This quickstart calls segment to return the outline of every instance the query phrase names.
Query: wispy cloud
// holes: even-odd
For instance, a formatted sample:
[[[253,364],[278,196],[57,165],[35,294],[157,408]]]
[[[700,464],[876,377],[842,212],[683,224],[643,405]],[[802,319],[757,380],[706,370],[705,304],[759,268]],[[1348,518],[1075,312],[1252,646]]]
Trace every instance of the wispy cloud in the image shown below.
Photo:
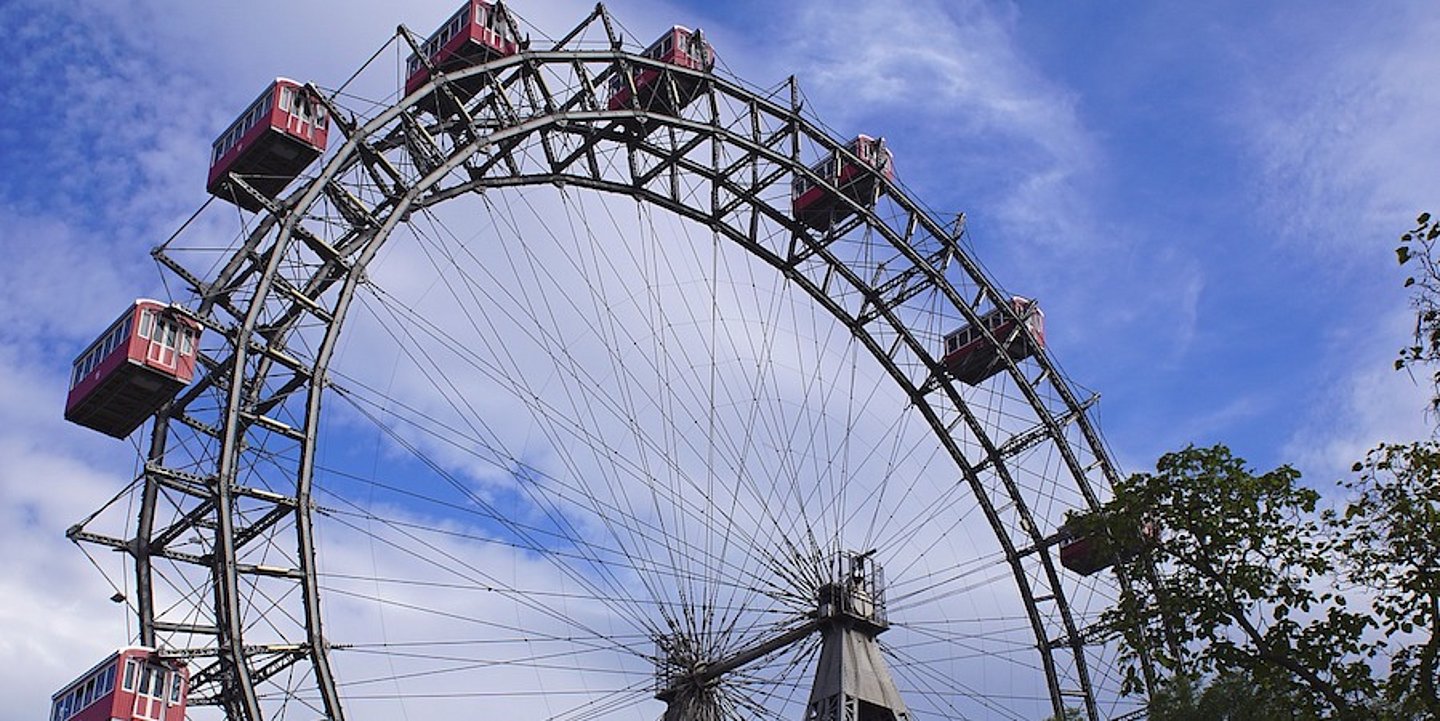
[[[1301,422],[1283,450],[1303,470],[1310,472],[1317,482],[1324,483],[1347,474],[1352,464],[1363,459],[1367,451],[1382,443],[1405,443],[1430,437],[1432,426],[1424,411],[1428,395],[1424,380],[1394,369],[1392,362],[1408,329],[1413,327],[1413,317],[1399,309],[1379,316],[1370,332],[1348,335],[1337,342],[1352,352],[1330,354],[1338,368],[1313,393],[1300,416]]]
[[[1337,251],[1341,259],[1362,257],[1374,253],[1377,229],[1387,238],[1399,233],[1400,226],[1440,197],[1440,179],[1429,160],[1440,155],[1440,137],[1432,121],[1440,111],[1440,95],[1427,91],[1440,67],[1440,50],[1432,40],[1440,29],[1440,12],[1430,3],[1404,3],[1370,14],[1368,20],[1320,29],[1302,36],[1297,63],[1260,69],[1243,89],[1243,101],[1237,117],[1261,166],[1262,210],[1282,221],[1278,228],[1294,241],[1316,249]]]
[[[129,579],[118,555],[91,549],[95,566],[73,545],[64,539],[63,531],[123,488],[133,467],[133,450],[129,445],[98,438],[66,424],[59,417],[66,373],[36,361],[47,354],[33,352],[33,344],[17,345],[0,345],[0,423],[6,430],[0,437],[0,543],[15,551],[0,568],[0,589],[7,601],[0,605],[0,651],[29,659],[27,673],[0,675],[0,691],[15,699],[28,716],[47,714],[48,694],[96,660],[89,657],[123,641],[125,615],[107,600],[115,586],[123,588]]]
[[[1008,224],[1006,235],[1029,235],[1045,243],[1047,235],[1030,232],[1051,227],[1056,216],[1083,224],[1073,181],[1094,168],[1096,147],[1076,113],[1077,94],[1043,75],[1027,55],[1017,34],[1017,13],[1003,5],[982,3],[848,1],[802,5],[779,34],[780,55],[798,70],[801,85],[813,103],[812,109],[842,133],[890,134],[902,180],[914,178],[924,198],[957,206]]]
[[[1379,441],[1404,441],[1426,436],[1422,390],[1391,367],[1397,349],[1405,342],[1413,321],[1404,302],[1391,248],[1416,214],[1440,204],[1440,180],[1430,159],[1440,156],[1440,136],[1432,119],[1440,112],[1440,94],[1431,91],[1433,75],[1440,70],[1440,50],[1432,40],[1440,27],[1440,10],[1430,3],[1407,3],[1370,14],[1368,20],[1317,27],[1303,23],[1295,41],[1296,63],[1260,69],[1242,89],[1243,101],[1235,116],[1258,167],[1256,211],[1274,219],[1274,238],[1295,250],[1296,259],[1312,268],[1313,277],[1350,283],[1345,295],[1316,300],[1330,306],[1315,356],[1332,368],[1296,415],[1303,421],[1286,445],[1286,453],[1323,476],[1337,477]]]

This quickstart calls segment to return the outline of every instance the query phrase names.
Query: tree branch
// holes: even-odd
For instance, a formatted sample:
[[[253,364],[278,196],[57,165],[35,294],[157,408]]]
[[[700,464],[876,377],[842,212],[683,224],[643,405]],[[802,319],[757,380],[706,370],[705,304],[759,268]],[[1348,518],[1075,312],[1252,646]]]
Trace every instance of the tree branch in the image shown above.
[[[1218,588],[1225,597],[1228,612],[1256,648],[1256,656],[1288,671],[1304,681],[1310,688],[1323,696],[1337,712],[1341,718],[1356,718],[1356,711],[1331,683],[1327,682],[1316,673],[1287,654],[1279,653],[1266,641],[1264,636],[1245,614],[1243,605],[1234,596],[1232,587],[1223,580],[1210,563],[1202,556],[1197,556],[1194,562],[1195,568]]]

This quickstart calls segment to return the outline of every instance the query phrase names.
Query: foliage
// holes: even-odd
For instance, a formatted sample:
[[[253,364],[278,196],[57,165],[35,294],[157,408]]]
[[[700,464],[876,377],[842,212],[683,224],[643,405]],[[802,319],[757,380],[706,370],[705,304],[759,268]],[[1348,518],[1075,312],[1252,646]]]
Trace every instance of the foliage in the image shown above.
[[[1083,710],[1078,707],[1071,707],[1067,706],[1064,710],[1063,716],[1058,717],[1054,716],[1047,717],[1046,721],[1084,721],[1085,716]]]
[[[1347,579],[1372,593],[1372,607],[1389,643],[1390,671],[1385,690],[1386,701],[1402,718],[1440,718],[1440,668],[1440,544],[1440,445],[1432,441],[1401,445],[1382,445],[1371,451],[1364,461],[1355,465],[1355,477],[1343,483],[1353,498],[1336,522],[1341,540],[1337,549],[1345,562]]]
[[[1288,466],[1257,474],[1222,446],[1201,449],[1193,447],[1161,457],[1155,473],[1138,473],[1116,486],[1114,499],[1095,517],[1099,533],[1115,538],[1145,537],[1147,526],[1160,528],[1158,537],[1121,562],[1129,571],[1129,587],[1105,620],[1122,630],[1132,656],[1142,648],[1172,679],[1241,675],[1263,696],[1288,699],[1301,717],[1359,717],[1358,704],[1376,693],[1369,660],[1378,649],[1364,639],[1373,622],[1367,613],[1348,610],[1346,597],[1324,582],[1337,576],[1330,541],[1321,525],[1325,517],[1317,512],[1319,493],[1298,484],[1299,473]],[[1140,679],[1132,667],[1129,687],[1136,688]]]
[[[1318,718],[1295,707],[1287,697],[1278,696],[1263,689],[1246,672],[1225,672],[1204,683],[1183,676],[1173,678],[1158,690],[1150,701],[1148,721],[1273,721],[1279,719],[1289,719],[1293,721],[1311,721]]]
[[[1355,478],[1343,483],[1353,498],[1339,522],[1345,540],[1341,549],[1348,561],[1350,579],[1375,594],[1374,609],[1391,643],[1392,658],[1385,702],[1402,718],[1440,718],[1440,586],[1440,444],[1433,439],[1401,445],[1381,444],[1354,466]],[[1416,218],[1416,227],[1401,236],[1396,252],[1399,264],[1410,271],[1403,284],[1413,290],[1410,302],[1416,317],[1413,344],[1400,352],[1395,368],[1413,371],[1419,365],[1428,366],[1431,391],[1428,407],[1432,414],[1440,410],[1440,253],[1440,225],[1426,212]]]
[[[1440,451],[1440,442],[1432,439],[1403,444],[1380,444],[1338,484],[1343,499],[1339,512],[1319,508],[1320,494],[1299,484],[1299,473],[1287,466],[1258,475],[1224,447],[1190,448],[1161,457],[1154,473],[1140,473],[1116,485],[1114,499],[1092,516],[1076,521],[1081,533],[1105,539],[1129,584],[1106,620],[1120,632],[1130,666],[1126,687],[1138,691],[1142,651],[1166,674],[1150,699],[1152,720],[1273,718],[1312,719],[1440,719]],[[1430,385],[1429,411],[1440,410],[1440,226],[1424,213],[1396,248],[1398,263],[1412,273],[1406,278],[1416,319],[1414,342],[1401,351],[1394,367],[1413,373],[1424,366]]]
[[[1436,244],[1440,239],[1440,222],[1434,222],[1429,213],[1423,213],[1416,220],[1416,227],[1401,236],[1396,252],[1399,264],[1410,271],[1403,284],[1413,289],[1411,304],[1417,314],[1413,345],[1402,349],[1395,363],[1396,370],[1425,364],[1434,367],[1430,374],[1431,390],[1430,411],[1440,411],[1440,257],[1436,253]]]

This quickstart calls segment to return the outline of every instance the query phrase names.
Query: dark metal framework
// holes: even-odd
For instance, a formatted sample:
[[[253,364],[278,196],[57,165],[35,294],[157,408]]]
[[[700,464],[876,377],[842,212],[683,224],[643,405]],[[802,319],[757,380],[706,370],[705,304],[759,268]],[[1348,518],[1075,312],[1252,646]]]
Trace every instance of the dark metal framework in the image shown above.
[[[120,540],[77,526],[73,538],[123,550],[133,557],[141,644],[162,647],[195,663],[193,704],[218,704],[232,720],[267,718],[264,683],[317,693],[326,717],[344,719],[320,611],[311,490],[329,364],[344,320],[368,265],[393,231],[413,213],[458,196],[509,186],[562,184],[631,196],[689,219],[738,244],[806,292],[874,356],[955,462],[955,474],[990,526],[1015,580],[1056,715],[1075,704],[1099,719],[1087,646],[1098,636],[1072,613],[1069,594],[1074,585],[1047,550],[1054,542],[1060,513],[1017,477],[1016,467],[1043,446],[1072,508],[1093,508],[1116,472],[1086,412],[1093,398],[1079,398],[1044,353],[1017,363],[1007,359],[999,382],[1028,423],[998,423],[939,364],[941,332],[1010,303],[960,245],[963,218],[948,228],[891,184],[883,184],[884,208],[847,200],[852,216],[819,234],[790,217],[789,190],[797,174],[825,183],[809,169],[816,157],[845,152],[844,144],[806,118],[793,80],[777,93],[761,93],[721,76],[665,65],[625,49],[602,6],[589,17],[556,44],[453,73],[436,73],[426,88],[362,121],[331,105],[330,114],[344,141],[315,176],[282,201],[270,201],[236,176],[230,184],[265,207],[239,248],[207,271],[163,246],[153,257],[199,297],[197,316],[225,346],[204,358],[202,378],[160,414],[151,436],[134,536]],[[643,66],[656,67],[679,108],[679,80],[702,87],[698,98],[676,116],[605,108],[611,75]],[[168,573],[205,577],[206,599],[161,578]],[[433,92],[454,113],[438,120],[418,105]],[[582,48],[576,39],[599,28],[610,47]],[[483,86],[472,98],[455,97],[449,89],[462,81]]]

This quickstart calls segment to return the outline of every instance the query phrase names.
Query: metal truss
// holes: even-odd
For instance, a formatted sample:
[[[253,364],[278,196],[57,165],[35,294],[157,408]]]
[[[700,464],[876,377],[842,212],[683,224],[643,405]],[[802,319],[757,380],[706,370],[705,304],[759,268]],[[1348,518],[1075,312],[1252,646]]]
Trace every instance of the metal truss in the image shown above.
[[[950,378],[939,365],[939,333],[1011,304],[961,246],[962,223],[947,228],[893,184],[883,184],[883,208],[846,199],[850,219],[818,233],[790,217],[790,182],[801,175],[840,193],[809,169],[814,160],[832,152],[848,157],[844,144],[804,115],[794,79],[777,92],[760,92],[727,78],[659,63],[623,48],[602,6],[558,43],[452,73],[435,72],[427,86],[369,118],[355,118],[333,104],[328,111],[344,141],[315,176],[281,201],[264,198],[240,177],[231,177],[234,192],[249,193],[266,208],[226,262],[200,271],[164,248],[154,257],[201,299],[196,315],[225,344],[202,359],[202,378],[162,412],[153,429],[133,538],[115,539],[78,527],[74,538],[123,550],[134,558],[141,641],[196,662],[193,702],[219,704],[231,720],[268,718],[265,688],[314,697],[315,710],[330,719],[344,719],[320,611],[313,518],[325,512],[310,496],[331,354],[365,269],[396,228],[415,213],[460,196],[511,186],[557,184],[629,196],[702,224],[758,257],[829,312],[879,363],[954,460],[954,482],[964,486],[988,523],[1015,579],[1057,717],[1076,702],[1097,719],[1087,645],[1092,637],[1073,615],[1062,571],[1046,549],[1060,522],[1014,472],[1017,464],[1040,448],[1053,455],[1074,508],[1094,508],[1116,472],[1080,398],[1044,353],[1018,363],[1005,357],[1001,383],[1028,422],[998,424],[975,405],[975,393]],[[655,68],[677,114],[606,108],[611,77],[642,67]],[[599,30],[609,39],[609,48],[581,47],[575,38]],[[687,105],[681,92],[699,89]]]

